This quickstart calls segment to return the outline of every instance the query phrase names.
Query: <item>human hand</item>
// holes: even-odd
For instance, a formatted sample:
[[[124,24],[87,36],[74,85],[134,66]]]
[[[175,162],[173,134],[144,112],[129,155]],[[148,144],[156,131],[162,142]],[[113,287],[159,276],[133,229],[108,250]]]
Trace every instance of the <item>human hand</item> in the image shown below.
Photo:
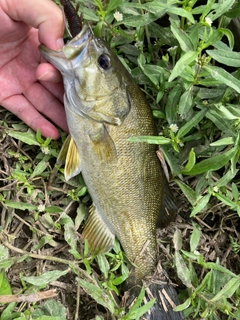
[[[1,23],[0,28],[0,104],[18,117],[34,130],[40,129],[42,135],[46,137],[51,136],[54,140],[59,134],[57,128],[49,121],[43,116],[45,116],[64,130],[68,131],[65,114],[62,102],[63,100],[63,87],[60,74],[55,68],[48,63],[44,62],[38,50],[38,46],[40,42],[52,49],[56,50],[63,45],[62,35],[64,26],[62,13],[59,7],[50,0],[0,0],[0,19]]]

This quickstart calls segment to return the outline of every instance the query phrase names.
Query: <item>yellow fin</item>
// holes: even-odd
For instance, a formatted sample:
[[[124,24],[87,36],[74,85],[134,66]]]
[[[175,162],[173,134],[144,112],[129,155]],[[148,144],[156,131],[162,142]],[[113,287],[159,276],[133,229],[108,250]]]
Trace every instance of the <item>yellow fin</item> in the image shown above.
[[[117,152],[114,141],[113,141],[108,132],[105,126],[101,124],[99,130],[93,133],[89,134],[92,150],[98,158],[102,161],[107,161],[105,162],[116,160],[117,158]]]
[[[56,163],[60,166],[65,163],[66,160],[69,147],[69,144],[71,140],[71,136],[69,135],[68,135],[63,144],[60,151],[58,156],[57,159]]]
[[[115,237],[113,233],[111,232],[98,213],[96,208],[93,204],[90,209],[90,214],[87,221],[82,235],[83,237],[84,238],[88,240],[89,248],[90,253],[95,254],[108,251],[113,247],[114,243],[114,239]]]
[[[81,172],[81,163],[78,150],[76,145],[72,137],[69,143],[69,146],[67,154],[65,168],[64,173],[66,181],[67,181]]]

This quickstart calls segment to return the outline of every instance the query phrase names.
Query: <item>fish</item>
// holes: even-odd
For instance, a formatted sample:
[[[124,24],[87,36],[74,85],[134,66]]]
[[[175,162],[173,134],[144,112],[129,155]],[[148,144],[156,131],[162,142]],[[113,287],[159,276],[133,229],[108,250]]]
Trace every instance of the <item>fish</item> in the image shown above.
[[[173,311],[173,307],[179,303],[176,292],[164,270],[161,271],[157,281],[149,280],[156,271],[158,263],[158,252],[156,236],[156,228],[165,226],[175,218],[178,210],[173,198],[156,153],[158,147],[152,144],[131,142],[130,138],[138,136],[157,136],[157,131],[151,109],[142,91],[122,64],[116,54],[104,40],[95,36],[86,22],[79,33],[68,42],[58,51],[51,50],[43,45],[39,47],[42,56],[61,72],[64,85],[64,103],[70,135],[64,147],[60,158],[65,158],[65,179],[69,180],[81,172],[92,199],[92,205],[82,235],[88,242],[90,252],[96,253],[109,251],[113,247],[115,236],[119,240],[128,259],[135,264],[126,282],[125,290],[129,290],[130,302],[135,298],[143,283],[148,283],[147,291],[152,293],[147,298],[156,297],[156,302],[150,311],[144,315],[143,319],[152,320],[174,320],[183,319],[182,313]]]

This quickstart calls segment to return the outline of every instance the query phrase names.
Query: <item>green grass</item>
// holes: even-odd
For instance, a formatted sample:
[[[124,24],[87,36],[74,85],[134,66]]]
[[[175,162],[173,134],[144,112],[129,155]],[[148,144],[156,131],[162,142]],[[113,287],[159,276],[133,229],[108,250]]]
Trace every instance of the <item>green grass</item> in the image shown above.
[[[96,1],[76,1],[86,20],[93,22],[93,28],[96,35],[103,37],[110,43],[125,66],[144,91],[153,110],[159,133],[157,137],[135,137],[136,143],[152,143],[159,144],[173,188],[181,206],[181,215],[175,224],[160,233],[158,238],[163,266],[179,285],[178,289],[181,305],[177,307],[190,319],[240,319],[240,295],[239,256],[240,248],[239,227],[240,205],[239,194],[240,114],[239,102],[240,86],[240,53],[234,50],[234,38],[229,26],[230,21],[239,15],[240,6],[236,0],[220,1],[209,0],[205,6],[196,1],[126,1],[114,0],[104,2]],[[91,201],[81,175],[65,183],[62,169],[54,165],[65,136],[62,132],[60,140],[42,139],[40,133],[34,133],[5,110],[1,108],[0,117],[1,146],[0,201],[2,209],[0,232],[0,295],[25,294],[25,300],[4,300],[6,304],[0,303],[0,320],[21,319],[103,319],[139,319],[149,306],[141,307],[143,291],[129,312],[125,311],[119,286],[127,278],[129,265],[117,241],[113,252],[89,258],[87,243],[83,244],[81,240],[81,230]],[[35,294],[47,292],[54,297],[53,287],[61,293],[55,299],[45,300],[42,295],[37,301]],[[122,13],[122,21],[117,21],[114,16],[116,11]]]

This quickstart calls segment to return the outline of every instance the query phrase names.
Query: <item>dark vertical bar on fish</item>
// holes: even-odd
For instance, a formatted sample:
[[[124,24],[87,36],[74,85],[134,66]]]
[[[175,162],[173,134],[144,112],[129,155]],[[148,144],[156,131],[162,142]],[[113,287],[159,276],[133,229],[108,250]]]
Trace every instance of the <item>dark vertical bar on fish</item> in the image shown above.
[[[62,4],[66,19],[68,23],[69,29],[72,37],[74,37],[79,34],[82,29],[82,24],[81,17],[79,18],[75,9],[72,4],[69,0],[61,0],[61,4]]]

